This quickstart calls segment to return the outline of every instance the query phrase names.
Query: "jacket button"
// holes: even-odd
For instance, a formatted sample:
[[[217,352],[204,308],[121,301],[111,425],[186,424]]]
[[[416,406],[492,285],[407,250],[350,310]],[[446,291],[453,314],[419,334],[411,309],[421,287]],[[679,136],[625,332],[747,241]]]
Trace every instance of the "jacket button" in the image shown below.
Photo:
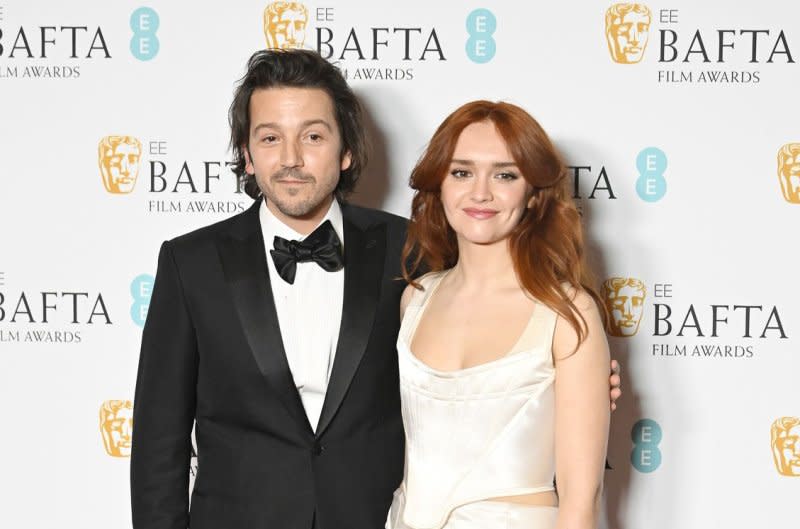
[[[325,449],[323,445],[322,444],[318,442],[314,442],[313,446],[312,447],[312,454],[316,456],[320,456],[324,450]]]

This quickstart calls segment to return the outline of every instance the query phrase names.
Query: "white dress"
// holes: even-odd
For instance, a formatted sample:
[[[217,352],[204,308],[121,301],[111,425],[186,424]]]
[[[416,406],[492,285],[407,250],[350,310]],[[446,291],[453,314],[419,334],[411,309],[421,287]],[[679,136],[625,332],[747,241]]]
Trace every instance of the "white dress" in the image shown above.
[[[530,320],[515,346],[503,357],[481,365],[455,371],[441,371],[431,368],[416,358],[410,350],[412,338],[429,299],[436,290],[446,272],[427,274],[420,281],[425,290],[415,292],[405,312],[397,342],[403,419],[406,437],[406,453],[404,479],[394,498],[387,521],[387,529],[553,529],[558,508],[489,501],[493,498],[554,491],[554,370],[551,348],[557,314],[537,301]]]

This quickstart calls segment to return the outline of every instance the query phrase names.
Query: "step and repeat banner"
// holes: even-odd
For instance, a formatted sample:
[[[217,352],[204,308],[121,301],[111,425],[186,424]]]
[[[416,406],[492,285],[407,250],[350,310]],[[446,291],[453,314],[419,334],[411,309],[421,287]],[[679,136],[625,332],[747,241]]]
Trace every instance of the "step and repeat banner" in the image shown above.
[[[526,108],[547,130],[568,162],[570,185],[585,222],[593,267],[613,321],[608,330],[613,354],[623,364],[625,393],[613,417],[604,502],[604,526],[614,529],[797,527],[800,519],[800,303],[798,228],[800,221],[800,24],[800,4],[789,0],[754,2],[663,0],[632,4],[592,2],[361,2],[353,0],[306,2],[39,2],[0,0],[0,481],[0,526],[18,528],[124,528],[130,526],[128,473],[134,384],[142,326],[146,316],[160,242],[243,211],[252,202],[238,187],[229,165],[227,110],[249,54],[265,47],[307,47],[337,63],[366,106],[373,157],[351,201],[408,216],[411,194],[407,182],[410,170],[439,122],[458,105],[473,99],[507,100]]]

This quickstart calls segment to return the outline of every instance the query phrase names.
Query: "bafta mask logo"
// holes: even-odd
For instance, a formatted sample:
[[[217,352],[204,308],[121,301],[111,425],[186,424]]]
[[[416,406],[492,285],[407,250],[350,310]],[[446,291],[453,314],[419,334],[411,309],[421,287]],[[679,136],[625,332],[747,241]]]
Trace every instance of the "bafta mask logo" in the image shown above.
[[[611,6],[606,12],[605,27],[606,37],[611,57],[615,62],[623,64],[632,64],[640,62],[647,46],[651,21],[651,11],[646,5],[634,3],[619,3]]]
[[[302,48],[305,40],[306,28],[308,20],[308,12],[303,3],[280,1],[268,4],[264,12],[264,32],[269,49],[281,49]]]
[[[778,153],[778,175],[784,199],[788,202],[796,204],[800,204],[800,143],[790,143],[782,146]]]
[[[133,421],[133,403],[128,400],[108,400],[103,403],[100,409],[100,429],[105,449],[108,455],[115,457],[130,457],[131,448]]]
[[[111,194],[126,194],[132,192],[135,186],[138,174],[142,150],[140,141],[136,138],[131,136],[106,136],[100,141],[98,149],[98,162],[105,189]]]
[[[779,473],[784,476],[800,476],[800,418],[794,417],[783,417],[774,421],[771,427],[771,447],[776,468]]]
[[[613,277],[605,281],[602,288],[606,306],[610,315],[608,332],[611,336],[622,337],[634,336],[638,331],[643,312],[646,293],[646,288],[643,282],[635,278],[627,278]]]

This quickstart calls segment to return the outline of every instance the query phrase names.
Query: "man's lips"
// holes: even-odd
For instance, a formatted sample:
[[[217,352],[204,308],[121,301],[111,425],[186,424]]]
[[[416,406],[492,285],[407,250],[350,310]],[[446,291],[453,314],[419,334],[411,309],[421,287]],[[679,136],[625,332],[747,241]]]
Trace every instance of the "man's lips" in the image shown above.
[[[464,208],[463,211],[468,215],[473,218],[481,220],[488,219],[494,217],[499,211],[491,209],[475,208]]]
[[[276,181],[281,184],[295,185],[311,183],[311,180],[306,180],[286,179],[281,179]]]

